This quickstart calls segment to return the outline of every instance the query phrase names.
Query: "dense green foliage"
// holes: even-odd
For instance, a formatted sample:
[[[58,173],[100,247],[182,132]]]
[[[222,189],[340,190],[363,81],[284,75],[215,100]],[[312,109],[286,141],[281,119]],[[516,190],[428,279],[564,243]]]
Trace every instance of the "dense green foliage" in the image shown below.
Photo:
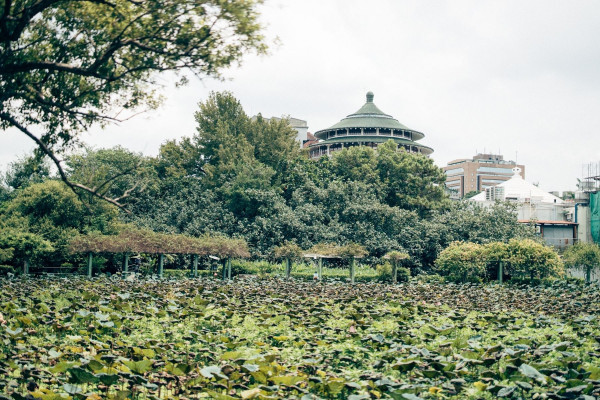
[[[61,162],[61,153],[75,145],[79,134],[95,124],[103,125],[128,118],[139,111],[155,108],[159,103],[160,74],[170,70],[178,76],[178,85],[186,84],[188,77],[179,73],[184,70],[198,77],[219,76],[223,70],[240,62],[243,55],[249,52],[265,53],[266,48],[258,13],[259,0],[229,1],[162,0],[142,1],[67,0],[55,1],[24,0],[20,1],[5,1],[0,16],[0,129],[15,128],[35,142],[38,154],[47,155],[58,169],[62,180],[79,193],[84,191],[118,204],[118,199],[109,197],[76,180],[77,175],[68,176]]]
[[[122,221],[156,232],[182,234],[191,236],[218,235],[246,240],[253,258],[271,257],[277,248],[292,242],[305,251],[319,244],[342,248],[354,243],[365,249],[355,256],[364,257],[363,261],[375,265],[388,253],[396,251],[409,255],[401,265],[416,272],[430,269],[439,253],[455,240],[483,243],[534,236],[532,228],[517,223],[513,206],[501,203],[487,209],[468,202],[450,203],[443,193],[443,172],[427,157],[398,150],[392,141],[381,145],[377,151],[366,147],[352,147],[316,161],[307,159],[295,139],[296,133],[285,120],[250,118],[231,93],[212,93],[196,112],[197,132],[193,137],[163,143],[157,157],[146,157],[119,147],[108,149],[87,149],[70,155],[66,160],[65,170],[74,181],[81,182],[102,195],[117,200],[128,207],[128,213],[118,213],[107,204],[96,203],[89,195],[78,197],[44,175],[43,162],[26,160],[12,165],[6,175],[19,179],[4,180],[0,211],[7,226],[38,234],[52,243],[57,252],[45,263],[56,266],[77,261],[64,253],[69,239],[78,233],[94,232],[116,234]],[[118,265],[117,260],[107,260],[107,268],[114,272]]]
[[[596,286],[563,283],[548,287],[462,285],[412,284],[395,285],[367,284],[354,285],[258,279],[239,280],[233,285],[207,279],[129,282],[119,279],[27,279],[19,280],[0,280],[0,321],[0,395],[17,400],[27,396],[27,382],[36,381],[30,392],[33,397],[63,395],[67,398],[146,399],[188,399],[192,398],[233,399],[287,398],[292,399],[464,399],[521,398],[586,399],[600,396],[600,369],[596,360],[600,351],[600,292]]]
[[[596,270],[600,268],[600,245],[593,243],[578,243],[564,251],[563,258],[566,264],[571,267],[582,267],[585,269],[586,281],[590,283],[590,278],[592,270]]]
[[[482,245],[469,242],[454,242],[441,252],[436,262],[436,270],[450,281],[455,282],[481,282],[496,279],[496,275],[490,274],[490,266],[495,270],[501,263],[505,268],[505,272],[514,279],[530,283],[534,283],[546,278],[554,278],[564,275],[564,265],[557,252],[552,248],[530,239],[511,239],[508,243],[492,242]]]
[[[454,242],[440,253],[436,263],[436,268],[437,272],[452,282],[481,282],[485,276],[487,260],[486,259],[483,246],[475,243]]]

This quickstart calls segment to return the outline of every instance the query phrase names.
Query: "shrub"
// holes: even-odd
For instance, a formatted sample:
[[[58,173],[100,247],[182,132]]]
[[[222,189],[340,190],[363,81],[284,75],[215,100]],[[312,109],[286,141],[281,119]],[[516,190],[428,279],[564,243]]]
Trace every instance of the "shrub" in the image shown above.
[[[558,277],[564,275],[564,266],[557,252],[552,248],[530,239],[525,239],[521,240],[515,239],[511,239],[506,247],[506,254],[502,259],[507,262],[507,271],[513,279],[529,283],[535,283],[545,278]]]
[[[451,282],[481,282],[485,276],[487,263],[486,262],[483,246],[474,243],[460,242],[453,242],[444,250],[440,254],[435,264],[437,272]]]
[[[235,260],[231,260],[232,272],[232,276],[243,274],[257,274],[259,275],[272,273],[277,267],[273,264],[267,261],[250,261],[238,259],[233,259]],[[222,268],[220,265],[219,270]]]
[[[392,267],[390,263],[386,261],[386,263],[379,265],[376,266],[377,278],[378,281],[383,282],[391,282],[392,280]]]
[[[0,276],[4,276],[10,273],[14,273],[14,269],[13,266],[7,265],[0,265]]]
[[[397,281],[400,282],[407,282],[409,281],[411,276],[411,272],[409,268],[403,267],[399,267],[397,270]]]
[[[600,268],[600,246],[594,243],[577,243],[566,250],[563,256],[565,263],[570,267],[584,267],[585,270],[586,282],[590,283],[591,271],[594,269]]]
[[[392,278],[393,270],[392,266],[390,262],[386,262],[386,263],[376,266],[377,281],[382,282],[392,282],[393,280]],[[410,269],[403,267],[398,267],[396,272],[397,274],[397,282],[407,282],[410,278]]]

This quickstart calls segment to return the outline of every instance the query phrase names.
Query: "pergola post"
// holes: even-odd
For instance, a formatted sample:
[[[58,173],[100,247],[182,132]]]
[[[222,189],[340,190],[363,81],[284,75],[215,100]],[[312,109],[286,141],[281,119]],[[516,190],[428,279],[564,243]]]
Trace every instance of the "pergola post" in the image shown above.
[[[504,264],[501,260],[498,265],[498,279],[499,283],[503,283],[503,276]]]
[[[232,271],[231,260],[228,256],[227,261],[227,272],[228,280],[231,280]]]
[[[194,278],[196,278],[198,275],[198,256],[199,255],[195,254],[193,256],[193,268],[192,273]]]
[[[320,257],[318,259],[318,274],[319,280],[321,280],[323,279],[322,274],[323,263],[323,259],[324,258]]]
[[[87,266],[87,277],[90,278],[92,277],[93,253],[91,252],[88,253]]]
[[[158,270],[158,274],[159,278],[162,278],[163,276],[164,258],[164,254],[160,253],[162,254],[159,254]]]
[[[129,253],[125,253],[124,256],[123,272],[126,273],[128,272],[129,266]]]
[[[291,270],[292,266],[291,265],[291,261],[289,257],[286,257],[285,261],[286,265],[286,279],[290,279],[291,275]]]
[[[585,280],[587,284],[591,283],[591,268],[590,266],[586,266],[585,269]]]
[[[355,257],[351,257],[350,262],[350,279],[352,284],[356,283],[355,282]]]
[[[222,276],[222,280],[225,280],[227,275],[227,259],[223,259],[222,262],[223,260]]]
[[[392,283],[395,284],[397,283],[397,261],[393,260],[392,261]]]
[[[23,274],[25,275],[29,274],[29,260],[25,260],[23,266]]]

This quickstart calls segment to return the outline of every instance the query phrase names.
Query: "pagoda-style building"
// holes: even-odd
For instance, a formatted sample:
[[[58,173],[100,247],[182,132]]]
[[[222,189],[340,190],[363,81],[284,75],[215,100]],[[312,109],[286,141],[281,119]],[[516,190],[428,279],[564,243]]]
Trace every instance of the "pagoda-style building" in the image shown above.
[[[356,112],[349,115],[333,126],[315,133],[318,142],[310,145],[309,150],[310,158],[316,159],[324,155],[330,155],[336,151],[355,146],[366,146],[376,149],[379,144],[392,140],[398,145],[410,152],[428,155],[432,153],[434,149],[415,142],[425,137],[423,133],[408,128],[391,116],[382,112],[373,102],[374,94],[369,91],[366,96],[366,103]]]

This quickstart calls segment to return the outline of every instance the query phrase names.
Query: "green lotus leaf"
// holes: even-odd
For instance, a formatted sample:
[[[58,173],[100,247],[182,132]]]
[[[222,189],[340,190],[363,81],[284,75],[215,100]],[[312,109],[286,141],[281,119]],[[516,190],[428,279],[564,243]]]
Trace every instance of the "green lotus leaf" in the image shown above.
[[[211,379],[217,377],[223,379],[227,379],[227,375],[226,377],[222,372],[221,368],[218,366],[208,366],[201,369],[200,372],[205,378]]]
[[[241,368],[247,372],[257,372],[259,369],[259,365],[247,363],[244,363]]]
[[[83,391],[81,387],[71,384],[67,383],[62,385],[62,387],[65,392],[72,395],[76,395],[82,393]]]
[[[531,366],[527,364],[521,364],[519,368],[519,372],[523,375],[529,378],[535,379],[537,381],[541,383],[545,383],[547,377],[539,372],[538,370]]]
[[[123,365],[124,364],[133,372],[140,375],[145,373],[151,370],[153,365],[153,361],[149,360],[142,360],[140,361],[123,361]]]
[[[348,400],[367,400],[371,398],[369,395],[363,394],[354,394],[349,396],[348,395]]]
[[[96,375],[100,382],[101,382],[105,385],[109,386],[115,384],[119,381],[119,375],[115,374],[112,374],[100,373]]]
[[[508,397],[512,395],[512,393],[518,388],[515,386],[509,386],[507,387],[502,388],[497,392],[496,396],[500,398],[504,397]]]
[[[6,328],[5,331],[9,336],[14,337],[21,335],[23,333],[23,329],[21,328],[12,329],[10,328]]]
[[[300,382],[305,380],[305,378],[297,376],[289,375],[285,376],[275,376],[270,379],[275,383],[275,384],[289,386],[295,385],[299,383]]]
[[[68,371],[71,374],[72,382],[77,384],[86,383],[94,383],[98,382],[98,377],[92,373],[87,370],[80,367],[69,368]]]
[[[101,370],[106,366],[100,362],[94,359],[92,359],[85,365],[94,372],[96,372]]]
[[[212,397],[209,398],[216,400],[237,400],[236,398],[228,395],[212,391],[208,390],[205,392]]]

